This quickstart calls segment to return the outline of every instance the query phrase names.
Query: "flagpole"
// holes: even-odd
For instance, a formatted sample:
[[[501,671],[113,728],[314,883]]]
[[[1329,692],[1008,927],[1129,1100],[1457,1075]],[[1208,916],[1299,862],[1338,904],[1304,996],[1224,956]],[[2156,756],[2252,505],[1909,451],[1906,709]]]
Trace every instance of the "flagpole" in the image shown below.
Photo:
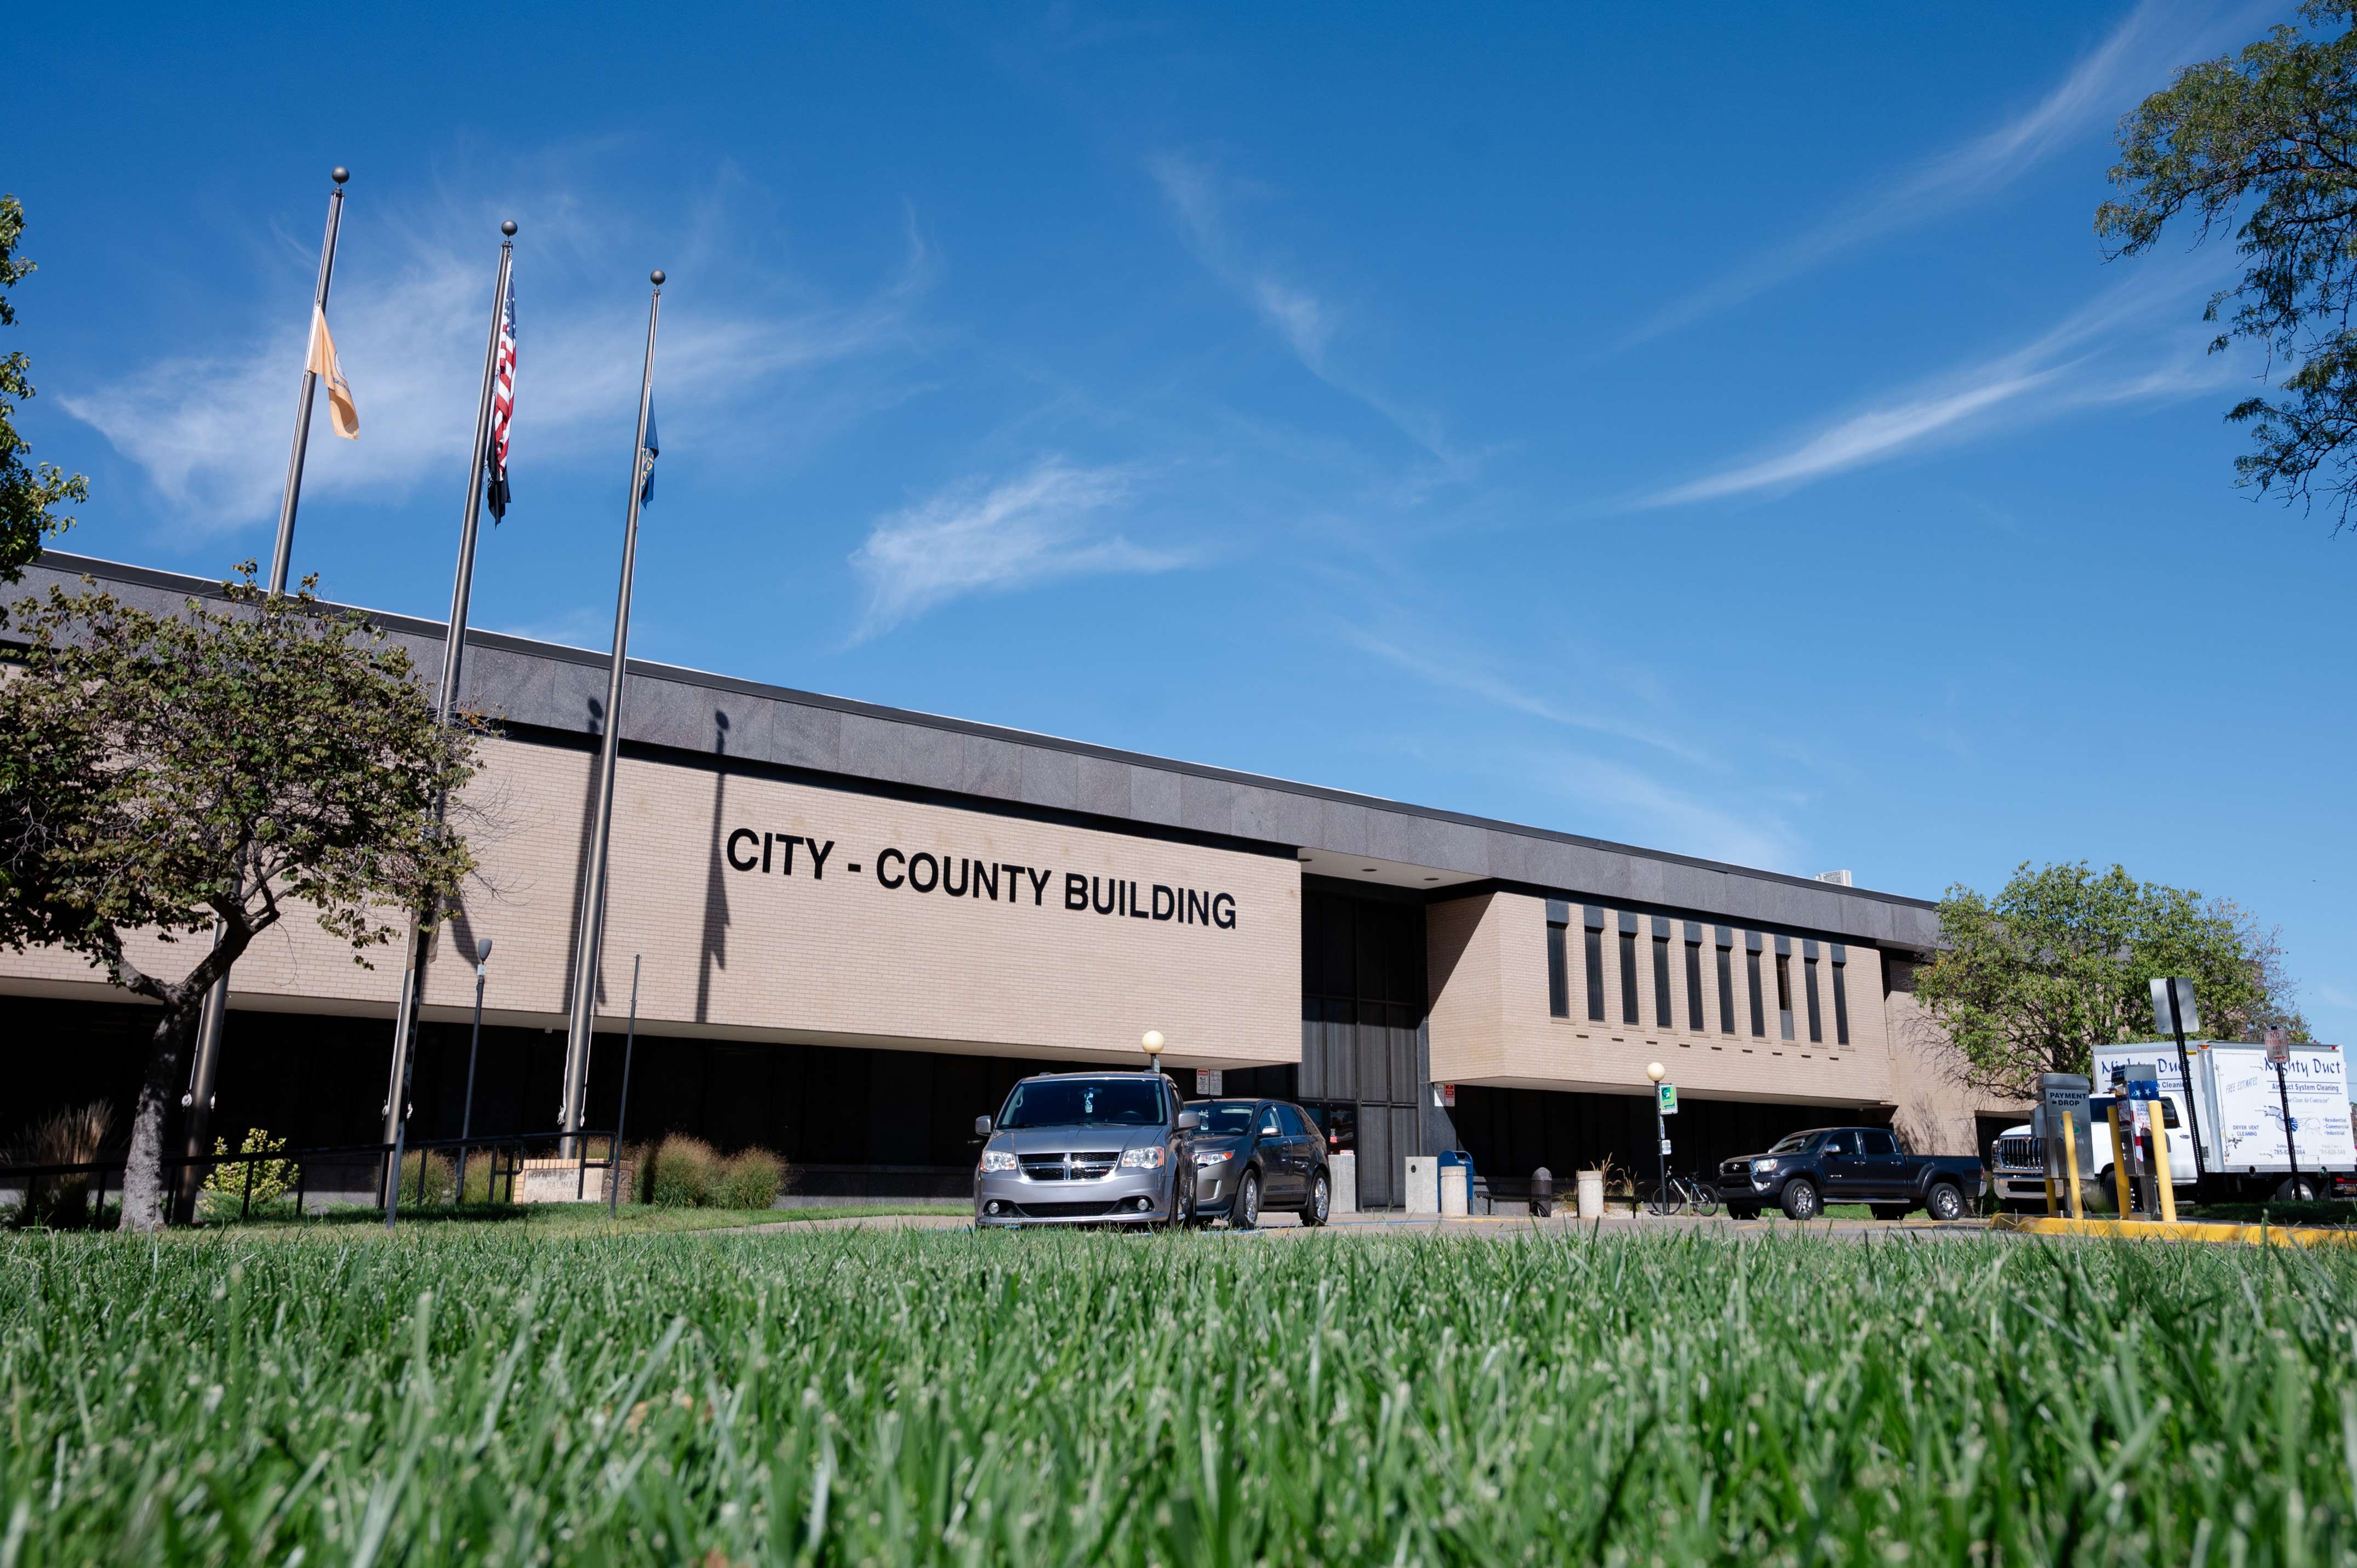
[[[226,1012],[227,980],[225,974],[208,990],[201,1008],[188,1090],[181,1101],[187,1112],[184,1153],[192,1159],[210,1154],[206,1142]],[[285,594],[316,381],[307,356],[269,583],[270,595]],[[339,228],[340,209],[350,171],[340,165],[330,171],[333,183],[315,294],[315,311],[323,310],[328,296]],[[184,1165],[177,1204],[182,1222],[192,1220],[197,1191],[204,1177],[200,1167]],[[222,929],[216,919],[212,941],[218,947]]]
[[[307,436],[317,379],[307,356],[269,583],[269,592],[274,596],[284,595],[288,577],[294,531],[307,446]],[[335,187],[330,199],[315,296],[315,313],[323,312],[328,298],[338,242],[343,187],[349,177],[349,170],[339,166],[330,173]]]
[[[560,1126],[567,1135],[564,1153],[570,1157],[586,1112],[586,1093],[596,1010],[596,992],[603,930],[606,884],[638,530],[643,489],[653,366],[663,273],[660,268],[650,274],[652,285],[636,435],[630,470],[622,562],[598,768],[596,815],[584,886],[570,1006]]]
[[[485,473],[489,463],[493,401],[517,225],[509,220],[501,224],[503,238],[497,274],[463,516],[462,529],[436,704],[437,724],[449,725],[459,690]],[[408,922],[404,983],[397,1006],[392,1062],[385,1104],[383,1142],[393,1145],[383,1187],[387,1227],[395,1218],[419,1015],[431,952],[430,934],[439,915],[438,902],[430,897]],[[434,808],[437,827],[444,819],[447,799],[437,795]]]

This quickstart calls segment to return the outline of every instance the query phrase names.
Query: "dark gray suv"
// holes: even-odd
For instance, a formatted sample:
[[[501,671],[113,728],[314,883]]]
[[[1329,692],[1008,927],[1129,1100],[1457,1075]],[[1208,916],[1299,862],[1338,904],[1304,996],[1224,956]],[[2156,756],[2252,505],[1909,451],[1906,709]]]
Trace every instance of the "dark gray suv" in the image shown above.
[[[1308,1113],[1290,1102],[1242,1099],[1190,1101],[1199,1121],[1190,1147],[1196,1184],[1196,1214],[1202,1220],[1224,1217],[1235,1230],[1254,1229],[1265,1210],[1292,1209],[1307,1226],[1323,1225],[1330,1215],[1332,1187],[1325,1140]]]
[[[974,1214],[977,1228],[1013,1228],[1046,1224],[1114,1224],[1158,1227],[1192,1219],[1195,1181],[1186,1141],[1198,1123],[1196,1113],[1182,1107],[1174,1084],[1159,1071],[1045,1074],[1023,1079],[1010,1091],[997,1117],[977,1117],[974,1131],[985,1141],[975,1175]]]

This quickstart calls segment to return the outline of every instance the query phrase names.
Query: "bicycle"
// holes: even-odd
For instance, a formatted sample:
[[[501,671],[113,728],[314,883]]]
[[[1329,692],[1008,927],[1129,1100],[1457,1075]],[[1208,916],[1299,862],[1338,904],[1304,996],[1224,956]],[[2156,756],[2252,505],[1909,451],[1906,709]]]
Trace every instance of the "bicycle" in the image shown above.
[[[1659,1187],[1646,1201],[1645,1208],[1654,1215],[1675,1215],[1689,1208],[1697,1216],[1706,1218],[1715,1215],[1720,1207],[1720,1200],[1715,1184],[1701,1176],[1672,1174],[1666,1182],[1666,1207],[1663,1192]]]

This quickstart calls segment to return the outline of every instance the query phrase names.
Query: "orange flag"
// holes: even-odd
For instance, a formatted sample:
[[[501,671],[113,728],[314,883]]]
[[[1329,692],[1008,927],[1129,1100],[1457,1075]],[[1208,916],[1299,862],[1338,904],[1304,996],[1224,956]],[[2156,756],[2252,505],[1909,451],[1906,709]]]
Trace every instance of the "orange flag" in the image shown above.
[[[332,422],[338,435],[349,439],[357,439],[359,420],[351,392],[341,371],[337,353],[322,309],[316,305],[306,368],[324,383],[329,397]]]

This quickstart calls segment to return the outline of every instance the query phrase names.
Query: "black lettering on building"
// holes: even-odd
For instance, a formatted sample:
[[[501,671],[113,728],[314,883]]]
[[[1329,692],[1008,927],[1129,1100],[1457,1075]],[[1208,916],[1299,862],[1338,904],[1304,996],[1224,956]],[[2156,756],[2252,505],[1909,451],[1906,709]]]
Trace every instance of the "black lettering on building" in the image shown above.
[[[1036,908],[1042,904],[1045,886],[1052,875],[1051,871],[1043,868],[1036,870],[1028,867],[1018,867],[1033,884]]]
[[[741,840],[748,842],[757,836],[751,830],[740,828],[732,832],[727,837],[726,850],[726,859],[731,868],[740,872],[751,870],[756,863],[749,854],[742,862],[737,859],[737,847]]]
[[[1114,913],[1119,901],[1119,884],[1110,879],[1098,878],[1092,875],[1090,879],[1090,907],[1099,915],[1111,915]]]
[[[1220,929],[1232,929],[1236,923],[1235,900],[1232,895],[1222,892],[1214,896],[1211,901],[1212,924]]]
[[[996,902],[998,898],[999,875],[1000,867],[994,863],[972,862],[971,876],[974,897]]]
[[[801,841],[810,848],[812,856],[812,872],[814,879],[823,879],[824,862],[834,847],[834,841],[828,841],[822,846],[815,839],[805,838]],[[791,849],[788,854],[788,869],[791,873]]]
[[[1183,893],[1184,906],[1180,917],[1181,924],[1210,924],[1210,896],[1189,888]]]
[[[887,875],[887,864],[897,860],[906,865],[906,857],[900,850],[888,847],[880,852],[877,858],[877,878],[879,884],[888,888],[897,888],[902,886],[902,878],[896,875]]]
[[[942,890],[948,897],[965,897],[970,889],[970,875],[974,863],[968,858],[944,856],[942,860]],[[951,877],[954,870],[955,881]]]
[[[1173,918],[1176,911],[1177,898],[1173,889],[1164,885],[1157,884],[1151,887],[1152,909],[1152,918],[1157,921],[1167,921]]]
[[[1068,910],[1084,911],[1090,908],[1090,883],[1088,878],[1078,873],[1068,873],[1065,876],[1065,906]]]
[[[779,833],[775,835],[777,843],[782,850],[782,864],[780,875],[793,875],[794,865],[794,847],[797,843],[806,842],[798,835]]]
[[[1146,909],[1141,908],[1137,897],[1137,884],[1134,881],[1129,881],[1126,886],[1127,913],[1130,917],[1142,919],[1149,918]]]
[[[935,856],[926,852],[920,852],[909,857],[908,881],[911,889],[922,893],[932,893],[940,884],[940,865]]]

